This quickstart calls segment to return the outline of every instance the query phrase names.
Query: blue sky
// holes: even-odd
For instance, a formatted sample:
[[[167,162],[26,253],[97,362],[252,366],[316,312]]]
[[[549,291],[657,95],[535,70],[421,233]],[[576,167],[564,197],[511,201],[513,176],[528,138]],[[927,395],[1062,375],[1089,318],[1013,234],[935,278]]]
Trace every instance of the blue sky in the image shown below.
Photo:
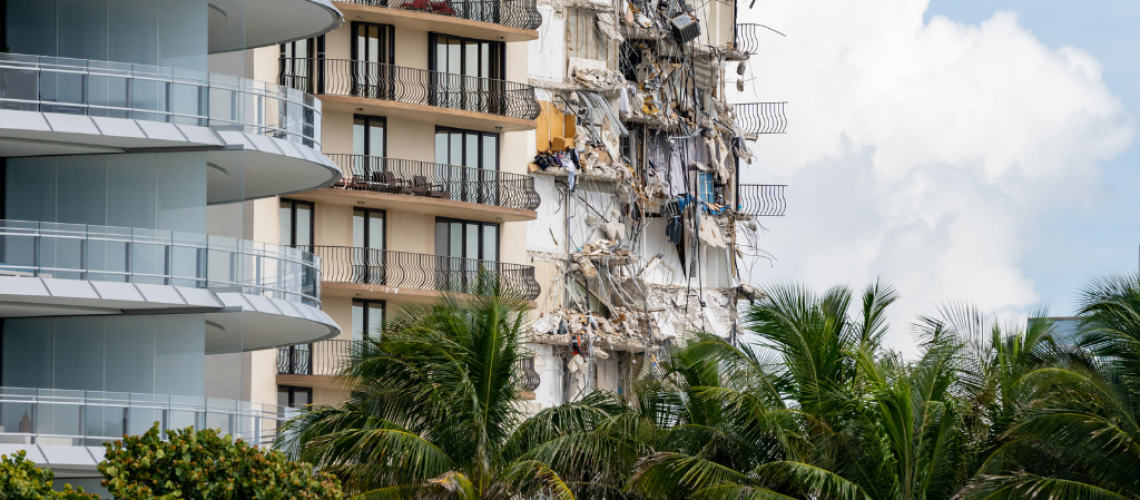
[[[1052,314],[1063,315],[1072,312],[1076,290],[1091,277],[1108,272],[1137,271],[1140,236],[1140,141],[1136,141],[1129,150],[1113,160],[1102,164],[1102,194],[1093,205],[1050,209],[1037,219],[1030,233],[1036,236],[1020,265],[1027,276],[1034,281],[1043,301],[1050,305]],[[1140,0],[1102,0],[1081,2],[1056,0],[932,0],[925,20],[935,15],[942,15],[959,22],[977,24],[989,19],[999,10],[1016,12],[1021,25],[1032,32],[1041,42],[1054,49],[1066,46],[1076,47],[1093,55],[1103,64],[1103,79],[1111,92],[1121,99],[1127,111],[1135,117],[1140,117],[1140,59],[1135,52],[1140,45]]]

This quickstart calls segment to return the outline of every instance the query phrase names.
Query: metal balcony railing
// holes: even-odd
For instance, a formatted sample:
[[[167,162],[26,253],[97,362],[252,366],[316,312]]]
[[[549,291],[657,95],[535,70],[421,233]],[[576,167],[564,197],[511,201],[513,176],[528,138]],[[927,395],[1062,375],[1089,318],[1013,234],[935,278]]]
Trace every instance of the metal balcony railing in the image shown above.
[[[423,0],[338,0],[348,3],[368,6],[407,10],[476,21],[492,23],[515,28],[534,30],[540,26],[542,19],[537,7],[536,0],[445,0],[441,1]]]
[[[0,444],[33,445],[37,444],[83,446],[121,439],[123,435],[142,435],[157,421],[161,431],[192,427],[198,430],[212,428],[257,445],[272,446],[279,425],[296,412],[276,405],[202,397],[115,392],[8,387],[0,387]]]
[[[534,187],[534,180],[531,176],[491,170],[393,158],[343,154],[329,154],[330,158],[345,172],[345,176],[335,187],[347,189],[409,195],[525,210],[534,210],[539,206],[541,199]]]
[[[760,37],[766,32],[771,32],[782,36],[786,35],[769,27],[761,24],[749,23],[737,23],[735,33],[736,37],[735,42],[735,48],[740,52],[754,55],[758,53],[760,46]]]
[[[277,355],[277,367],[279,375],[307,375],[334,376],[338,374],[343,367],[343,363],[347,360],[361,342],[349,340],[329,340],[320,342],[278,348]]]
[[[319,307],[320,262],[315,256],[300,249],[219,236],[161,230],[0,219],[0,275],[30,276],[47,278],[170,285],[197,288],[237,288],[243,293],[272,297]]]
[[[311,58],[305,59],[281,58],[279,79],[282,85],[320,95],[351,96],[476,112],[529,120],[535,119],[541,110],[533,87],[517,82],[460,75],[428,70],[402,67],[365,61]]]
[[[5,109],[154,121],[196,126],[236,128],[249,133],[288,140],[319,150],[321,137],[321,104],[314,96],[299,89],[222,74],[117,62],[0,53],[0,109]]]
[[[785,185],[772,185],[740,184],[738,195],[738,212],[755,216],[785,216],[786,202],[784,195]]]
[[[461,293],[476,293],[479,289],[481,276],[486,276],[495,279],[503,292],[527,300],[534,300],[540,294],[540,286],[536,280],[534,267],[517,264],[358,247],[322,246],[312,246],[312,252],[321,258],[322,279],[326,282],[369,284]]]
[[[756,103],[733,104],[735,122],[748,135],[781,134],[786,133],[787,121],[784,110],[786,102],[760,102]]]
[[[538,388],[541,383],[541,376],[535,369],[534,357],[522,359],[519,366],[519,371],[522,377],[522,389],[528,392],[533,392]]]

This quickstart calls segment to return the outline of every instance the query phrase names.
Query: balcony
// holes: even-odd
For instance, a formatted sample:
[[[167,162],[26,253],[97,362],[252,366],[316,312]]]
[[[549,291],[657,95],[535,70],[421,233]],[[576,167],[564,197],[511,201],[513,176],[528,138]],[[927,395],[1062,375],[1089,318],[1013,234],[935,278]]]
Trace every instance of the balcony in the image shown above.
[[[60,449],[64,447],[91,447],[99,457],[103,450],[101,443],[121,439],[123,435],[139,435],[145,433],[155,422],[159,422],[161,431],[192,427],[196,429],[215,428],[226,434],[263,446],[272,445],[278,425],[286,420],[288,409],[275,405],[201,397],[74,390],[0,387],[0,446],[28,450],[30,459],[40,464],[51,463],[53,467],[94,467],[97,460],[81,451]]]
[[[333,320],[320,311],[320,262],[315,255],[298,249],[219,236],[146,229],[12,220],[0,220],[0,317],[112,314],[158,314],[205,313],[207,318],[207,351],[225,350],[226,331],[243,331],[243,349],[253,350],[332,337],[339,332]]]
[[[492,222],[533,220],[537,218],[536,210],[541,200],[534,186],[534,179],[530,176],[498,171],[392,158],[342,154],[331,154],[330,158],[345,172],[345,177],[331,188],[309,192],[293,197],[316,202],[405,211],[430,215]]]
[[[369,113],[482,131],[515,131],[536,129],[535,119],[541,111],[533,87],[517,82],[459,75],[428,70],[402,67],[365,61],[311,58],[307,59],[281,58],[279,78],[282,85],[320,95],[326,109]]]
[[[754,216],[784,216],[787,204],[784,195],[785,185],[772,185],[740,184],[738,195],[738,212]]]
[[[534,267],[517,264],[357,247],[314,246],[311,251],[321,258],[323,286],[326,293],[350,296],[365,294],[371,298],[415,299],[432,300],[440,296],[440,292],[473,293],[477,290],[481,274],[498,280],[498,284],[504,292],[526,301],[534,301],[540,293],[540,286],[536,280]]]
[[[346,16],[372,22],[391,24],[422,31],[439,31],[463,37],[511,42],[535,40],[538,36],[537,30],[542,20],[535,0],[343,0],[334,3]]]
[[[313,95],[289,87],[221,74],[115,62],[0,53],[0,157],[122,153],[140,149],[160,152],[165,148],[208,151],[208,161],[223,171],[244,172],[241,176],[211,175],[208,180],[210,193],[228,193],[209,203],[234,202],[234,190],[249,199],[305,190],[333,183],[341,174],[331,162],[320,154],[322,105]],[[242,179],[236,190],[231,176]]]
[[[320,306],[319,293],[320,271],[318,258],[310,253],[294,248],[217,236],[159,230],[12,220],[0,220],[0,275],[105,282],[157,284],[193,288],[240,289],[243,293],[275,298],[316,307]]]
[[[756,103],[749,103],[733,104],[733,110],[736,124],[740,127],[747,137],[754,139],[760,135],[775,134],[784,134],[787,130],[787,120],[784,110],[786,102],[758,102]]]
[[[290,376],[294,375],[331,377],[336,376],[346,360],[360,342],[349,340],[329,340],[315,343],[278,348],[276,358],[278,375]]]

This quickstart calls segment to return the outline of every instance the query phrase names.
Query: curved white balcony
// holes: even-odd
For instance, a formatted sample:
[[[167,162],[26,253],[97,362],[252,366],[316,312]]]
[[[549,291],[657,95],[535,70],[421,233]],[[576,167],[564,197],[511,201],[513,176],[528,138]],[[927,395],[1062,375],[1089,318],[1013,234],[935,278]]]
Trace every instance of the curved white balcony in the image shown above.
[[[211,166],[209,203],[221,203],[288,194],[331,185],[342,177],[339,168],[321,153],[321,102],[310,94],[288,87],[227,75],[133,64],[0,53],[0,157],[38,156],[204,150]]]
[[[223,237],[157,230],[24,221],[0,220],[0,318],[87,315],[206,313],[206,352],[221,352],[233,345],[226,332],[242,332],[242,349],[248,351],[314,341],[335,337],[340,332],[334,321],[320,310],[320,260],[315,255],[293,248]]]
[[[201,397],[73,390],[0,387],[0,454],[12,455],[19,450],[27,451],[29,460],[57,469],[93,471],[104,456],[103,442],[121,439],[124,434],[135,435],[144,434],[157,421],[162,431],[192,427],[199,429],[211,428],[258,445],[271,445],[279,427],[293,410],[275,405]]]
[[[209,0],[209,53],[215,53],[267,46],[283,42],[310,38],[334,30],[343,22],[343,15],[329,0]]]

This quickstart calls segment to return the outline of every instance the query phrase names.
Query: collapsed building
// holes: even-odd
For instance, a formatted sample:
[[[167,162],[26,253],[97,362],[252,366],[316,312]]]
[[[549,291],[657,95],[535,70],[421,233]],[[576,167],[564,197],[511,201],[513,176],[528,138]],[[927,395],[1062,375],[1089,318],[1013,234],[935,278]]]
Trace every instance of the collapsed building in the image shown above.
[[[740,168],[754,162],[747,142],[760,134],[785,132],[783,103],[728,104],[725,78],[732,66],[741,72],[755,46],[755,25],[736,25],[737,5],[732,1],[710,0],[700,4],[679,0],[549,0],[538,2],[543,19],[538,40],[530,42],[529,83],[536,88],[541,108],[529,170],[542,201],[537,219],[528,223],[527,252],[542,290],[528,335],[535,354],[532,373],[533,411],[577,399],[597,388],[628,394],[634,380],[657,375],[668,351],[701,330],[734,341],[739,334],[738,305],[742,299],[755,299],[760,292],[747,283],[751,266],[764,257],[756,242],[762,228],[755,217],[784,214],[783,186],[740,184]]]

